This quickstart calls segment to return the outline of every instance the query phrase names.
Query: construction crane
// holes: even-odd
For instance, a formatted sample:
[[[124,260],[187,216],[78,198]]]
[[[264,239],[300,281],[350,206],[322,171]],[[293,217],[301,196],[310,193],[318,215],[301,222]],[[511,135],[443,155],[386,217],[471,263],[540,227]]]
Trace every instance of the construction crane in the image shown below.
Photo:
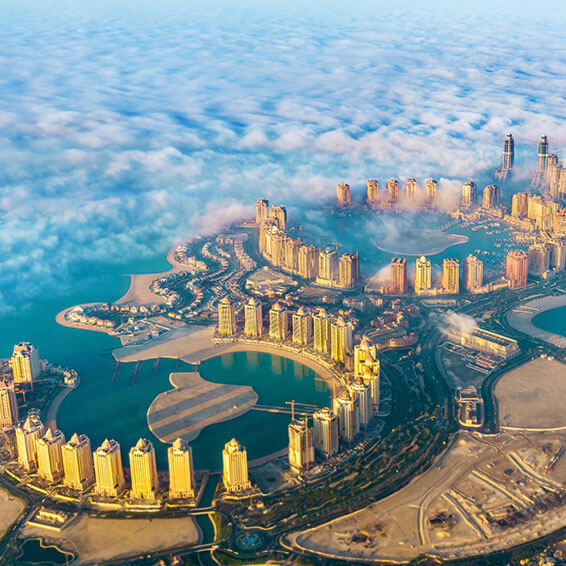
[[[307,409],[319,409],[319,407],[315,405],[311,404],[300,403],[293,400],[291,401],[285,401],[286,406],[287,405],[291,405],[292,417],[292,422],[296,421],[295,420],[294,411],[295,405],[298,405]]]

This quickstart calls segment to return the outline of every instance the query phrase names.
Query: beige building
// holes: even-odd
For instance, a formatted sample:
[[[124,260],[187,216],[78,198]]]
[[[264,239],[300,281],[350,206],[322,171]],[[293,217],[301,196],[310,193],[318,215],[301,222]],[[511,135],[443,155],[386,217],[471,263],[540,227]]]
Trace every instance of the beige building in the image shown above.
[[[345,390],[334,398],[334,413],[338,416],[339,434],[341,438],[348,442],[352,443],[360,431],[360,421],[359,400],[351,397],[349,391]]]
[[[317,410],[313,415],[313,443],[315,450],[325,458],[330,458],[337,454],[339,449],[339,438],[338,419],[335,413],[327,407]]]
[[[262,222],[268,218],[268,213],[269,205],[268,200],[264,199],[260,199],[256,201],[256,224],[260,226]]]
[[[284,239],[284,258],[282,267],[286,271],[292,273],[298,273],[298,256],[299,250],[302,244],[301,240],[296,240],[288,236]]]
[[[438,188],[437,182],[433,179],[428,179],[425,184],[425,191],[426,199],[425,201],[426,205],[431,207],[435,206],[437,198]]]
[[[462,189],[461,202],[461,207],[464,209],[468,209],[474,206],[476,202],[477,196],[477,183],[470,181],[466,181],[463,185]]]
[[[234,306],[229,297],[226,296],[219,301],[218,306],[218,333],[222,335],[229,336],[235,335],[236,331],[235,310]]]
[[[262,305],[260,301],[251,297],[244,308],[245,323],[244,328],[244,334],[249,337],[261,337],[263,333],[263,322]]]
[[[304,244],[300,246],[298,253],[298,274],[302,277],[308,279],[315,279],[318,275],[318,267],[320,250],[313,245]]]
[[[106,439],[100,447],[93,454],[96,483],[95,492],[100,495],[112,497],[117,497],[123,492],[126,486],[124,476],[122,463],[120,446],[118,442]]]
[[[279,341],[285,341],[288,337],[289,331],[288,312],[285,306],[283,306],[280,302],[276,302],[270,310],[269,317],[270,322],[269,335],[271,339]]]
[[[338,184],[336,189],[337,193],[337,205],[341,207],[347,206],[351,205],[351,189],[349,184],[343,183]]]
[[[348,354],[352,352],[353,327],[351,323],[346,323],[343,317],[339,316],[331,324],[331,355],[333,360],[344,363],[346,361]]]
[[[359,344],[354,347],[354,377],[362,379],[364,383],[370,387],[373,414],[377,414],[379,409],[380,395],[380,362],[377,356],[377,349],[370,341],[368,337],[364,336]]]
[[[431,262],[425,256],[421,256],[416,261],[415,286],[415,293],[417,294],[429,292],[432,287],[432,273]]]
[[[286,230],[287,218],[287,212],[285,207],[280,205],[275,205],[270,208],[269,212],[269,216],[277,221],[278,227],[282,230]]]
[[[339,283],[341,288],[350,289],[359,285],[359,257],[357,252],[355,253],[346,253],[341,255],[339,262]]]
[[[248,479],[247,450],[241,446],[237,440],[234,438],[226,444],[222,454],[223,458],[223,482],[226,490],[230,493],[244,491],[250,489],[251,485]]]
[[[67,443],[62,446],[62,454],[64,474],[64,482],[65,486],[78,491],[87,491],[95,482],[94,465],[90,441],[86,435],[82,434],[80,436],[75,433]]]
[[[15,390],[13,383],[8,383],[0,380],[0,429],[11,427],[17,423],[19,419],[18,406]]]
[[[399,202],[400,194],[400,185],[398,180],[392,178],[387,181],[387,199],[390,204],[394,204]]]
[[[548,271],[550,264],[550,248],[544,243],[537,243],[530,246],[528,252],[528,273],[533,276],[542,277],[546,271]]]
[[[130,449],[129,456],[131,479],[131,497],[135,499],[155,500],[159,491],[159,483],[156,466],[155,451],[151,442],[144,438],[140,438],[135,446]]]
[[[15,430],[18,459],[18,464],[28,471],[33,472],[37,470],[38,463],[37,450],[37,442],[44,434],[44,427],[40,420],[34,415],[29,415],[23,425],[17,426]]]
[[[169,480],[169,499],[194,498],[195,492],[195,484],[192,451],[185,441],[178,437],[174,442],[172,446],[168,448]]]
[[[454,331],[450,334],[450,338],[455,342],[463,346],[507,359],[515,355],[519,352],[518,342],[512,339],[477,327],[472,332]]]
[[[312,316],[302,305],[292,317],[292,321],[293,333],[292,337],[293,343],[304,346],[308,345],[312,342],[313,336],[313,329]]]
[[[59,430],[53,431],[49,428],[43,437],[37,440],[38,474],[44,479],[51,483],[55,483],[63,479],[64,473],[62,450],[65,440],[63,433]]]
[[[506,263],[506,278],[509,282],[509,288],[514,289],[526,287],[527,283],[528,269],[528,257],[525,251],[521,250],[512,250],[507,254]]]
[[[490,210],[499,206],[499,199],[500,191],[498,185],[487,185],[484,189],[483,193],[482,206],[485,210]]]
[[[465,258],[463,264],[463,276],[464,288],[469,292],[473,292],[482,287],[483,283],[483,262],[475,256],[471,254]]]
[[[359,418],[360,428],[365,429],[373,417],[373,410],[371,390],[370,386],[363,381],[361,377],[355,380],[349,387],[351,397],[358,402],[359,412]]]
[[[443,261],[443,269],[442,284],[444,293],[451,294],[459,294],[459,264],[458,260],[451,258],[445,258]]]
[[[336,250],[332,248],[326,248],[325,250],[321,250],[319,255],[318,278],[325,282],[337,281],[339,278],[339,259]]]
[[[547,242],[546,244],[549,249],[550,253],[550,267],[557,271],[564,271],[565,267],[566,259],[566,241],[561,239],[554,239]]]
[[[406,294],[408,290],[407,267],[407,262],[406,258],[392,258],[390,266],[390,282],[387,290],[389,294],[400,295]]]
[[[416,201],[418,190],[418,185],[416,179],[412,178],[408,178],[406,181],[406,185],[405,189],[407,201],[412,202]]]
[[[376,180],[368,180],[366,184],[366,198],[368,206],[375,206],[379,205],[379,182]]]
[[[38,378],[41,372],[41,368],[38,350],[30,342],[22,342],[14,346],[13,352],[10,363],[14,378],[14,383],[18,384],[22,383],[31,384],[34,380]]]
[[[313,316],[313,333],[314,349],[319,352],[327,354],[331,352],[331,330],[330,319],[325,309],[319,308],[317,312]]]
[[[288,428],[289,444],[288,458],[291,469],[298,474],[308,470],[314,464],[314,451],[313,432],[308,426],[307,418],[303,420],[296,420],[289,424]]]
[[[512,197],[511,215],[518,218],[528,217],[528,210],[529,194],[524,192],[522,193],[515,193]]]

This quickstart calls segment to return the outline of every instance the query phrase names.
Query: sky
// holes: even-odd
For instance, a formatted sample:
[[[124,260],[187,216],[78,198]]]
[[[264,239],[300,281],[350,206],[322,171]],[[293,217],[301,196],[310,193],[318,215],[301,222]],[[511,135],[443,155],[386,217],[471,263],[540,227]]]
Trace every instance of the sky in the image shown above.
[[[480,179],[500,162],[503,136],[512,130],[516,143],[518,178],[528,179],[534,167],[538,137],[547,133],[553,152],[566,148],[566,41],[564,37],[566,10],[559,3],[509,2],[321,2],[219,1],[215,2],[102,0],[62,1],[3,0],[0,4],[0,292],[0,314],[10,312],[46,293],[66,293],[78,262],[120,262],[153,255],[192,235],[214,233],[227,223],[252,214],[254,200],[261,197],[288,205],[291,218],[305,219],[301,206],[314,210],[335,197],[335,183],[345,180],[359,198],[367,178],[436,177],[447,190],[456,190],[466,179]]]

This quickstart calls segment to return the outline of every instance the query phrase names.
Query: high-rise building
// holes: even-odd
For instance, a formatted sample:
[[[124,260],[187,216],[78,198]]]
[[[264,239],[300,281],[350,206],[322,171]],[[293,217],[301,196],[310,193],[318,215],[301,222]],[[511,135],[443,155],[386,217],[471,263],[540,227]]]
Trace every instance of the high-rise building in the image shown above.
[[[406,294],[408,289],[407,268],[407,262],[406,258],[394,258],[391,260],[390,275],[390,281],[388,289],[388,293],[398,295]]]
[[[527,215],[529,219],[533,220],[537,229],[545,231],[552,229],[552,228],[556,214],[560,207],[559,203],[547,200],[539,195],[528,195],[528,210]]]
[[[278,231],[277,221],[272,218],[267,218],[260,224],[259,231],[259,249],[260,253],[264,255],[268,255],[267,250],[268,239],[271,240],[271,234],[274,229]]]
[[[416,200],[418,189],[418,185],[416,179],[412,178],[408,178],[406,181],[406,186],[405,188],[407,201],[412,202]]]
[[[287,339],[289,333],[288,312],[285,306],[278,302],[276,302],[270,310],[269,317],[270,322],[269,333],[270,338],[279,341],[283,341]]]
[[[341,438],[348,442],[353,442],[360,430],[360,419],[359,400],[351,397],[349,391],[345,390],[334,399],[334,413],[338,416],[339,434]]]
[[[276,267],[280,267],[284,266],[285,260],[285,244],[286,236],[285,232],[273,226],[271,230],[266,233],[265,250],[264,254],[271,262]]]
[[[495,185],[487,185],[484,189],[483,193],[482,208],[489,210],[495,208],[499,206],[500,195],[500,191],[499,186]]]
[[[96,481],[95,492],[99,495],[111,497],[118,497],[124,490],[126,486],[123,471],[120,446],[119,443],[114,440],[105,439],[101,446],[93,453],[93,457],[95,470],[95,477]]]
[[[49,428],[43,437],[37,440],[38,474],[44,479],[51,483],[55,483],[61,480],[64,475],[64,468],[63,463],[62,448],[65,443],[65,439],[63,433],[59,430],[53,431]]]
[[[351,205],[351,190],[350,185],[343,182],[337,185],[337,202],[338,206],[343,207]]]
[[[331,336],[330,319],[324,308],[319,308],[317,312],[313,316],[313,322],[314,348],[316,351],[328,354],[331,350]]]
[[[298,255],[298,274],[302,277],[308,279],[315,279],[318,275],[318,267],[320,250],[313,245],[308,245],[304,244],[299,248]]]
[[[516,193],[512,196],[512,200],[511,215],[518,218],[524,217],[528,215],[528,210],[529,194],[524,192],[522,193]]]
[[[364,383],[370,387],[373,412],[374,415],[379,411],[380,393],[380,362],[377,356],[377,349],[370,341],[368,337],[364,336],[359,344],[354,347],[354,377],[362,379]]]
[[[286,207],[279,205],[273,205],[269,211],[269,217],[274,218],[277,222],[279,228],[284,231],[286,229],[287,219],[287,214]]]
[[[302,243],[300,240],[291,238],[292,237],[286,237],[284,241],[283,247],[284,253],[283,269],[289,272],[294,273],[298,273],[298,256],[300,247]]]
[[[359,283],[359,256],[357,252],[355,253],[345,253],[340,256],[339,265],[339,279],[340,287],[347,289],[355,288]]]
[[[426,181],[425,188],[426,199],[425,201],[426,205],[431,207],[435,205],[437,197],[437,182],[433,179],[429,179]]]
[[[477,196],[477,184],[472,181],[467,181],[463,184],[462,191],[461,202],[461,206],[464,210],[472,207],[475,205]]]
[[[431,262],[424,256],[420,256],[416,261],[415,286],[415,293],[426,293],[431,289],[432,285],[432,273]]]
[[[562,167],[558,159],[558,155],[552,154],[548,156],[546,176],[549,186],[549,190],[551,198],[555,199],[559,199],[561,196],[560,186],[560,182],[562,171]]]
[[[556,271],[562,271],[565,269],[566,257],[566,241],[562,239],[553,239],[546,243],[550,251],[550,267]]]
[[[398,180],[392,178],[387,181],[387,199],[389,203],[394,204],[399,201],[400,193],[400,185]]]
[[[329,247],[324,250],[321,250],[319,256],[318,277],[323,280],[328,281],[335,281],[339,279],[339,260],[338,255],[335,249]]]
[[[38,465],[37,446],[37,441],[44,435],[44,426],[36,415],[30,414],[27,418],[23,425],[19,425],[15,429],[18,460],[18,464],[28,471],[32,472],[36,470]]]
[[[19,420],[18,405],[13,383],[8,383],[0,380],[0,429],[8,428],[16,424]]]
[[[535,243],[530,246],[528,252],[528,274],[541,277],[549,268],[550,262],[550,250],[545,243]]]
[[[509,172],[512,170],[514,162],[514,140],[512,134],[508,133],[505,138],[504,142],[504,146],[502,160],[502,172]]]
[[[458,259],[448,258],[443,259],[443,270],[442,281],[443,291],[448,294],[459,294],[459,263]]]
[[[95,477],[93,457],[89,438],[85,434],[78,435],[75,433],[67,443],[62,446],[62,454],[64,474],[64,482],[65,486],[78,491],[85,491],[91,487],[95,482]]]
[[[159,491],[159,482],[157,473],[155,453],[154,447],[150,441],[141,437],[135,446],[130,449],[129,456],[131,479],[131,497],[136,499],[155,500]]]
[[[546,172],[549,147],[547,136],[543,135],[540,139],[538,147],[538,152],[537,171]]]
[[[308,345],[312,342],[313,336],[313,329],[312,316],[302,305],[292,317],[292,321],[293,333],[292,337],[293,343],[304,346]]]
[[[379,182],[376,180],[368,180],[366,184],[367,191],[366,192],[366,198],[368,206],[377,206],[379,203]]]
[[[169,499],[193,498],[195,494],[195,485],[192,450],[183,439],[177,438],[168,449],[169,479]]]
[[[236,332],[235,308],[229,297],[227,295],[218,302],[218,333],[222,335],[233,336]]]
[[[268,212],[269,204],[266,199],[260,199],[256,201],[256,224],[260,226],[262,222],[268,218]]]
[[[566,209],[561,209],[563,210],[558,210],[555,214],[553,224],[553,233],[556,237],[561,238],[566,238]]]
[[[241,446],[239,442],[234,438],[226,444],[222,454],[223,458],[223,482],[226,490],[230,493],[242,491],[250,489],[251,485],[248,479],[247,453],[245,448]]]
[[[262,305],[260,301],[251,297],[244,308],[245,323],[244,328],[244,334],[249,337],[260,337],[263,333],[263,322]]]
[[[483,262],[475,256],[471,254],[465,258],[463,264],[463,272],[464,288],[469,292],[473,292],[483,286]]]
[[[332,358],[336,361],[344,363],[347,357],[348,353],[352,351],[352,341],[353,329],[351,323],[346,323],[343,317],[339,316],[331,323],[331,352]]]
[[[313,442],[315,450],[325,458],[329,458],[337,454],[339,449],[339,440],[338,419],[335,413],[330,409],[326,407],[317,411],[313,415]]]
[[[522,288],[527,285],[528,265],[528,257],[526,252],[522,250],[512,250],[507,254],[506,265],[506,278],[509,282],[509,287],[512,289]]]
[[[357,400],[359,409],[359,420],[361,429],[366,429],[373,416],[373,407],[372,402],[371,389],[369,385],[364,383],[363,378],[357,378],[349,387],[350,393],[353,399]]]
[[[308,470],[314,462],[314,448],[313,431],[308,426],[308,421],[306,417],[304,420],[295,420],[289,424],[288,428],[289,444],[289,449],[288,454],[289,464],[292,470],[297,473],[301,473]]]
[[[13,374],[15,384],[32,384],[33,381],[38,378],[41,372],[41,366],[38,351],[30,342],[22,342],[14,346],[13,354],[10,360],[10,364]]]

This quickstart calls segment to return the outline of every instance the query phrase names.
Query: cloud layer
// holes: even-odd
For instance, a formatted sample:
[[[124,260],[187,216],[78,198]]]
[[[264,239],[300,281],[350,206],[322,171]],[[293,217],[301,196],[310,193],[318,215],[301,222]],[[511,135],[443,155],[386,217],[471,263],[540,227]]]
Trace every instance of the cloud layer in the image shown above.
[[[39,292],[65,290],[77,261],[122,261],[150,255],[191,234],[211,232],[223,223],[251,214],[251,203],[261,196],[288,203],[297,214],[302,203],[312,208],[333,197],[336,182],[345,179],[359,195],[366,178],[435,176],[444,179],[447,187],[481,176],[499,162],[503,135],[510,129],[515,134],[518,164],[529,171],[541,132],[549,135],[554,150],[566,147],[564,50],[551,47],[563,45],[564,9],[545,13],[496,14],[492,9],[453,11],[426,3],[426,8],[350,5],[348,10],[327,4],[265,8],[239,2],[195,3],[167,0],[156,3],[64,2],[53,2],[48,13],[40,3],[7,1],[0,8],[0,67],[0,298],[4,309],[34,298]]]

